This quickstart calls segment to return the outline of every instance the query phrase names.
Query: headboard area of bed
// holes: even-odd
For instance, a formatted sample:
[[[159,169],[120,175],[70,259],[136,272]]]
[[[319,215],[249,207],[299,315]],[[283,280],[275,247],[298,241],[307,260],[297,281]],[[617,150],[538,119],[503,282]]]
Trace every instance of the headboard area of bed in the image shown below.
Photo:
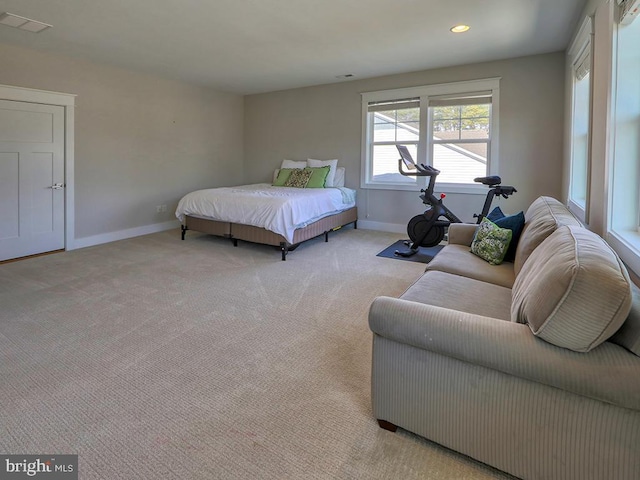
[[[333,187],[345,187],[345,167],[337,167],[334,179]],[[275,169],[273,176],[272,183],[275,183],[276,180],[280,171],[280,168]]]

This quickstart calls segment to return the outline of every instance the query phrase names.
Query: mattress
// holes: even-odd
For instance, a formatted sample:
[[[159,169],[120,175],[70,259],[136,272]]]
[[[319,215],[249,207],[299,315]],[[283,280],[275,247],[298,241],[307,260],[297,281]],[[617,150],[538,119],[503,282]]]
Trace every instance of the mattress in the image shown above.
[[[261,227],[283,236],[289,243],[293,243],[295,230],[306,226],[320,219],[343,211],[355,206],[355,190],[343,187],[317,188],[306,189],[286,187],[277,187],[264,183],[258,184],[200,190],[189,193],[180,200],[175,215],[183,224],[185,215],[212,219],[227,222]]]

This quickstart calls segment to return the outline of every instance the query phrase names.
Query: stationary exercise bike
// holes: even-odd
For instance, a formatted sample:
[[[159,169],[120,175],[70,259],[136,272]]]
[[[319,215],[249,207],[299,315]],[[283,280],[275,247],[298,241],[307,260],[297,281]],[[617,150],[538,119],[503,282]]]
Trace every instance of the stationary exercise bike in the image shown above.
[[[407,230],[410,240],[403,243],[411,249],[405,251],[395,250],[395,255],[409,257],[417,253],[420,247],[431,247],[437,245],[443,240],[446,228],[452,223],[463,223],[456,215],[442,203],[446,196],[443,192],[438,198],[433,193],[437,175],[441,172],[433,167],[415,162],[405,145],[396,145],[401,157],[398,161],[398,168],[400,173],[405,176],[430,177],[427,189],[422,189],[420,198],[427,207],[424,213],[414,216],[408,223]],[[502,186],[500,176],[475,177],[474,181],[491,187],[487,193],[481,214],[473,214],[479,224],[488,213],[494,197],[501,196],[505,199],[517,191],[513,186]]]

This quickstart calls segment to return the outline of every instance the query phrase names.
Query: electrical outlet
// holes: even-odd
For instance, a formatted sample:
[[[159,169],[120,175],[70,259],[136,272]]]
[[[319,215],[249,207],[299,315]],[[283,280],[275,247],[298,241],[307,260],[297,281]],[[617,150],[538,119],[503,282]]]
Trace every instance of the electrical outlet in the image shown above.
[[[162,211],[162,205],[157,205],[156,207],[156,211],[157,213],[161,213]]]
[[[162,206],[161,204],[161,212],[166,212],[167,210],[167,205],[163,204]]]

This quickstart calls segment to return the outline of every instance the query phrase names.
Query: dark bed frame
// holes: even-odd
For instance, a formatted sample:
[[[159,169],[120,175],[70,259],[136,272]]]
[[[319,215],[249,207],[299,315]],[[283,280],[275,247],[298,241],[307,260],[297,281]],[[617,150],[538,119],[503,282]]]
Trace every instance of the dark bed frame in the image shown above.
[[[289,243],[283,236],[260,227],[214,220],[186,215],[182,227],[182,241],[188,229],[199,232],[223,237],[231,239],[234,246],[238,246],[238,240],[242,240],[255,243],[275,246],[280,248],[282,256],[284,262],[288,253],[293,250],[301,243],[324,234],[326,243],[328,240],[328,234],[352,222],[357,230],[357,208],[353,207],[349,209],[330,216],[325,217],[303,228],[295,230],[294,234],[293,243]]]

